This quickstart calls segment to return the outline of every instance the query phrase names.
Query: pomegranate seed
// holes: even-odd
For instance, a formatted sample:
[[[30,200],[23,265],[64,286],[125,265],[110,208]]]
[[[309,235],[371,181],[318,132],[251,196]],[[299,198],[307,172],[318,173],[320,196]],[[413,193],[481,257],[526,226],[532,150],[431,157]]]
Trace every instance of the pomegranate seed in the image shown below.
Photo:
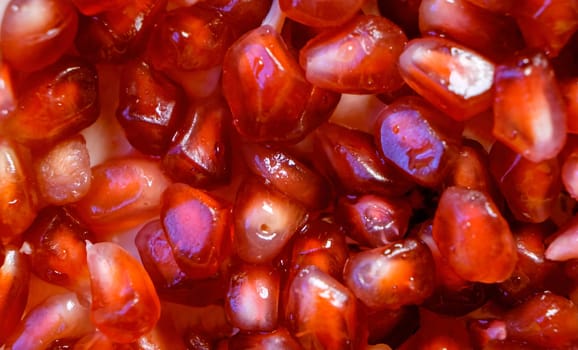
[[[277,326],[278,308],[280,288],[280,276],[272,267],[260,266],[242,265],[233,272],[230,278],[229,287],[225,307],[228,319],[233,326],[245,331],[271,331],[275,330]]]
[[[575,344],[578,340],[578,308],[570,300],[549,292],[542,292],[535,295],[517,307],[513,309],[506,314],[504,319],[507,326],[507,333],[508,339],[514,340],[525,341],[532,345],[547,347],[563,348]]]
[[[97,233],[105,233],[111,230],[118,231],[136,226],[151,217],[159,213],[160,205],[160,196],[168,185],[169,181],[161,171],[157,163],[150,160],[138,158],[116,158],[108,161],[92,168],[92,183],[89,193],[71,207],[80,218],[84,222]]]
[[[211,187],[226,183],[230,180],[231,166],[231,156],[232,152],[229,135],[230,112],[221,98],[212,98],[199,102],[195,107],[190,109],[185,119],[173,137],[168,151],[163,158],[163,166],[168,175],[174,179],[198,187]]]
[[[495,137],[516,152],[533,162],[539,162],[556,156],[562,148],[566,139],[566,119],[563,101],[556,83],[554,75],[547,58],[541,53],[521,54],[512,61],[496,67],[494,111],[495,115],[493,133]]]
[[[72,44],[77,31],[78,17],[75,8],[68,0],[11,0],[8,4],[0,29],[0,47],[3,59],[16,69],[24,71],[35,71],[54,63],[66,52]]]
[[[401,87],[403,82],[397,68],[397,61],[407,41],[405,34],[393,23],[383,17],[366,15],[357,17],[337,30],[328,31],[320,34],[307,43],[300,52],[300,64],[305,69],[307,80],[319,87],[343,93],[370,93],[391,92]]]
[[[290,154],[284,152],[278,148],[272,147],[268,148],[255,144],[246,144],[243,149],[244,158],[251,172],[258,176],[262,177],[278,190],[284,194],[301,203],[312,210],[318,210],[326,208],[328,204],[330,189],[325,179]]]
[[[566,104],[567,124],[567,128],[569,133],[578,134],[578,78],[574,78],[560,83],[560,87]]]
[[[30,76],[19,91],[17,109],[4,120],[4,130],[18,141],[31,146],[42,147],[74,135],[95,122],[99,113],[98,75],[94,66],[77,58],[66,57],[56,63]]]
[[[268,11],[272,4],[272,0],[206,0],[200,4],[200,7],[204,5],[217,10],[221,12],[231,27],[240,35],[252,29],[259,27],[261,23],[264,19]]]
[[[406,232],[409,224],[409,220],[412,213],[411,207],[406,201],[394,200],[369,194],[354,198],[341,198],[338,203],[336,210],[338,219],[345,225],[347,234],[360,243],[374,248],[383,246],[402,239]]]
[[[563,183],[566,190],[574,199],[578,199],[578,145],[572,148],[573,149],[569,156],[566,157],[563,162],[561,172],[561,178]]]
[[[459,186],[476,190],[490,194],[496,199],[494,185],[489,170],[489,166],[488,155],[481,144],[475,141],[466,139],[462,143],[461,147],[450,169],[446,182],[447,186]]]
[[[297,338],[302,347],[306,349],[353,349],[362,348],[367,342],[367,330],[360,317],[360,308],[354,295],[345,287],[336,280],[313,266],[309,266],[301,270],[292,281],[289,287],[289,293],[285,311],[285,316],[290,330]]]
[[[36,180],[41,198],[45,203],[56,205],[62,205],[72,203],[77,201],[88,193],[91,182],[91,172],[89,155],[85,140],[81,134],[76,136],[63,140],[52,147],[48,152],[43,154],[36,159],[34,163],[34,168],[36,175]]]
[[[407,192],[413,185],[394,168],[386,165],[380,157],[371,135],[334,124],[328,123],[319,128],[315,133],[316,141],[323,152],[324,164],[331,176],[346,193],[358,193],[375,192],[387,196],[398,196]]]
[[[145,154],[156,155],[161,155],[167,150],[173,135],[185,109],[182,90],[160,74],[152,69],[147,63],[140,61],[135,61],[124,66],[121,74],[119,103],[116,111],[116,115],[127,136],[128,141],[137,149]]]
[[[113,343],[110,339],[100,332],[97,330],[84,336],[77,341],[74,345],[73,350],[94,350],[98,349],[107,350],[113,350],[119,347],[119,344]],[[62,350],[60,349],[53,349],[56,350]]]
[[[150,332],[160,317],[160,303],[153,284],[145,270],[139,262],[121,247],[113,243],[104,242],[87,245],[87,259],[90,275],[92,295],[92,303],[90,313],[91,319],[95,326],[108,337],[115,342],[124,343],[129,343],[137,340],[140,336]]]
[[[517,261],[516,244],[506,221],[488,196],[482,192],[458,187],[449,187],[442,193],[433,223],[433,237],[441,253],[447,260],[452,269],[461,277],[468,281],[488,283],[501,282],[505,280],[512,274]],[[485,269],[479,269],[482,265]]]
[[[255,333],[247,334],[242,332],[238,333],[229,340],[228,349],[245,349],[275,350],[279,349],[290,350],[299,350],[303,348],[301,346],[285,328],[279,328],[270,333]]]
[[[517,154],[501,143],[495,143],[489,155],[490,170],[497,182],[510,208],[518,220],[529,222],[543,222],[551,215],[553,204],[556,200],[561,188],[560,169],[556,158],[549,159],[534,163]]]
[[[177,69],[186,71],[207,69],[221,64],[226,51],[233,41],[233,32],[224,19],[222,13],[216,10],[198,6],[182,7],[167,12],[159,21],[151,36],[148,50],[152,65],[158,70]]]
[[[502,341],[506,339],[507,335],[506,324],[503,320],[491,319],[483,319],[481,320],[474,320],[468,323],[468,329],[473,342],[478,346],[485,349],[491,342]]]
[[[477,51],[485,56],[500,60],[517,50],[523,48],[523,40],[514,20],[510,18],[488,11],[472,4],[466,0],[425,0],[421,2],[419,22],[422,35],[437,35],[450,38]]]
[[[91,239],[91,233],[64,209],[60,207],[49,207],[40,212],[33,224],[27,231],[24,238],[28,246],[32,271],[44,281],[64,287],[76,293],[81,303],[86,303],[90,301],[90,282],[87,266],[85,240]]]
[[[15,109],[17,104],[16,99],[10,67],[4,62],[0,61],[0,117],[3,118],[9,114]]]
[[[359,0],[355,0],[332,2],[318,2],[310,0],[301,0],[297,1],[285,0],[279,0],[280,9],[291,19],[303,24],[314,27],[333,27],[343,24],[353,17],[361,8],[363,1]]]
[[[436,107],[458,121],[466,120],[490,108],[492,101],[492,91],[495,67],[493,63],[478,53],[466,47],[445,39],[432,37],[415,39],[408,43],[400,57],[399,63],[401,75],[408,85]]]
[[[172,249],[175,261],[184,272],[191,277],[197,279],[207,278],[216,275],[222,256],[222,250],[223,242],[229,238],[230,209],[223,203],[206,193],[184,184],[171,184],[162,195],[161,204],[161,221],[166,234],[167,240]]]
[[[160,220],[153,220],[142,227],[137,234],[135,238],[135,244],[144,267],[157,289],[168,288],[178,285],[186,279],[186,275],[178,265],[174,257],[171,246],[168,241]]]
[[[398,100],[381,111],[378,117],[374,135],[378,148],[386,159],[402,171],[415,182],[427,187],[434,187],[440,184],[447,172],[450,159],[452,157],[454,140],[443,131],[436,120],[441,117],[437,111],[417,97],[405,97]]]
[[[546,259],[557,261],[563,261],[578,258],[578,255],[576,251],[576,243],[578,239],[578,216],[577,215],[562,227],[559,230],[556,234],[554,239],[550,243],[545,253]]]
[[[2,263],[0,266],[0,314],[2,317],[0,320],[0,344],[5,344],[6,341],[16,328],[24,312],[29,291],[30,267],[28,260],[15,247],[7,246],[0,251],[0,256]]]
[[[291,238],[306,222],[308,215],[304,207],[280,192],[266,185],[258,179],[249,176],[241,185],[238,191],[235,204],[233,209],[235,233],[235,245],[237,253],[242,260],[251,263],[264,263],[272,260],[280,253]]]
[[[578,4],[573,0],[546,1],[542,0],[529,0],[518,6],[513,7],[512,11],[516,19],[528,46],[545,51],[549,57],[555,57],[578,29]]]
[[[93,327],[90,323],[89,310],[80,304],[76,297],[72,292],[67,294],[59,294],[51,296],[30,310],[18,326],[11,339],[5,346],[10,349],[30,349],[45,348],[55,341],[68,338],[79,338],[90,332]]]
[[[372,309],[397,309],[404,305],[417,304],[421,303],[433,292],[435,279],[434,261],[432,255],[427,246],[423,242],[413,239],[407,239],[402,241],[362,252],[355,255],[349,260],[344,269],[344,279],[346,284],[357,297],[367,306]]]
[[[341,279],[343,268],[348,257],[348,250],[343,231],[341,227],[324,219],[318,219],[313,221],[308,222],[302,231],[294,237],[292,244],[290,275],[295,276],[302,269],[308,266],[314,266],[321,271],[337,279]]]
[[[270,26],[265,25],[251,31],[246,34],[230,47],[224,59],[222,88],[233,115],[233,123],[239,133],[251,141],[298,141],[328,118],[339,100],[339,95],[313,86],[307,81],[301,68],[293,58],[279,34]]]
[[[33,178],[31,171],[28,167],[30,163],[30,155],[27,149],[7,139],[0,139],[0,240],[5,243],[16,238],[28,228],[33,221],[37,213],[38,207],[38,202],[36,189],[32,186]]]
[[[118,62],[126,59],[131,56],[136,56],[143,51],[147,37],[158,15],[166,5],[167,0],[127,0],[120,6],[121,10],[115,8],[89,17],[80,16],[78,33],[75,39],[76,48],[83,57],[94,62]]]

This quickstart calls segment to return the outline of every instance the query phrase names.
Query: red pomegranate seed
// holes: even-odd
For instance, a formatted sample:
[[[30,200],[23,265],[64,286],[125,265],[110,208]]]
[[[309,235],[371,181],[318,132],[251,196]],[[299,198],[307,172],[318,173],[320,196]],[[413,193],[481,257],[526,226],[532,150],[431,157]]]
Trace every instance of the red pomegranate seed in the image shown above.
[[[572,150],[569,156],[566,157],[563,162],[561,172],[561,176],[564,187],[571,197],[578,200],[578,146]]]
[[[336,210],[336,216],[338,220],[344,224],[347,234],[362,245],[377,248],[402,239],[407,230],[412,210],[409,203],[400,200],[381,197],[372,194],[368,194],[353,198],[347,197],[340,198]]]
[[[230,130],[229,125],[231,116],[225,102],[222,98],[211,98],[199,101],[188,111],[184,120],[173,137],[169,149],[163,159],[163,166],[168,175],[174,179],[198,187],[212,187],[226,183],[230,180],[231,170],[231,160],[232,152],[230,140]]]
[[[76,136],[63,140],[52,147],[48,152],[41,155],[34,160],[34,167],[39,193],[43,201],[49,204],[58,205],[62,205],[72,203],[77,201],[89,192],[91,181],[91,172],[89,155],[85,139],[81,134]]]
[[[293,238],[292,247],[290,271],[290,276],[294,276],[302,269],[308,266],[314,266],[321,271],[337,279],[341,279],[343,268],[348,257],[348,250],[344,233],[341,227],[324,219],[317,219],[307,223],[303,230]]]
[[[524,53],[517,56],[511,61],[497,67],[495,76],[494,125],[493,133],[495,137],[516,152],[533,162],[538,162],[555,157],[564,145],[566,138],[566,119],[563,101],[555,79],[554,74],[545,55],[541,53]]]
[[[0,117],[4,118],[16,108],[17,103],[14,89],[13,84],[12,76],[10,67],[4,62],[0,60]]]
[[[146,271],[138,261],[117,244],[106,242],[87,245],[87,259],[90,275],[92,295],[92,303],[90,312],[91,320],[96,327],[114,342],[125,343],[133,342],[143,335],[151,331],[160,317],[160,303],[153,284]]]
[[[95,122],[99,113],[98,75],[94,66],[78,58],[66,57],[56,63],[42,70],[31,75],[24,83],[18,94],[18,108],[3,121],[6,132],[18,141],[31,146],[42,147],[74,135]]]
[[[545,225],[529,225],[527,224],[513,230],[514,236],[516,240],[518,260],[514,271],[511,277],[498,285],[498,290],[504,300],[509,303],[513,304],[525,299],[535,291],[545,287],[545,282],[556,266],[554,262],[547,260],[545,256],[544,238],[552,232]]]
[[[235,30],[236,34],[240,35],[252,29],[259,27],[267,14],[272,4],[272,0],[205,0],[198,5],[203,6],[207,6],[215,9],[221,12],[231,27]]]
[[[466,120],[490,108],[492,101],[492,91],[495,67],[493,63],[473,50],[443,38],[425,38],[415,39],[409,42],[400,57],[399,64],[401,74],[407,84],[436,107],[458,121]]]
[[[10,349],[43,349],[48,347],[51,343],[60,339],[74,338],[79,338],[90,332],[94,328],[90,323],[89,310],[80,304],[76,297],[73,293],[53,295],[32,308],[21,322],[9,341],[5,346]]]
[[[30,264],[23,254],[18,251],[15,247],[8,246],[0,250],[0,261],[2,261],[0,268],[0,315],[3,315],[0,319],[0,344],[5,344],[6,341],[16,328],[24,312],[29,292]]]
[[[404,97],[383,109],[377,119],[374,136],[379,150],[387,160],[398,168],[414,181],[426,187],[435,187],[441,183],[448,170],[449,162],[453,156],[456,140],[443,129],[438,122],[442,115],[422,100],[416,97]],[[455,133],[452,129],[451,134]]]
[[[90,17],[80,16],[78,33],[75,39],[76,48],[83,57],[94,62],[117,62],[125,60],[130,57],[135,57],[144,50],[148,33],[152,28],[158,15],[167,4],[167,0],[127,0],[117,9],[111,9]]]
[[[100,13],[120,8],[130,2],[127,0],[70,0],[78,10],[81,13],[87,16],[96,15]]]
[[[280,289],[280,277],[277,271],[273,267],[265,266],[255,266],[245,264],[236,268],[233,272],[230,278],[229,287],[225,304],[225,308],[229,322],[235,327],[243,331],[272,331],[277,328],[278,316],[278,309]]]
[[[412,187],[412,183],[406,179],[394,168],[384,163],[379,154],[370,134],[346,128],[332,123],[328,123],[319,128],[315,134],[315,142],[322,151],[322,161],[321,168],[325,167],[329,174],[346,193],[356,194],[360,193],[373,192],[387,196],[398,196],[404,194]]]
[[[547,259],[555,261],[563,261],[578,258],[578,250],[576,249],[578,240],[578,216],[574,216],[572,219],[559,229],[554,238],[549,244],[545,254]]]
[[[564,348],[575,344],[578,340],[578,308],[569,300],[561,296],[548,292],[542,292],[535,295],[507,313],[504,319],[507,326],[507,333],[508,339],[514,340],[525,341],[532,345],[555,348]]]
[[[505,340],[507,336],[506,324],[503,320],[493,319],[483,319],[479,320],[473,320],[468,323],[468,330],[473,343],[477,346],[484,349],[491,343],[494,343]]]
[[[300,62],[306,73],[307,80],[319,87],[343,93],[374,93],[391,92],[401,87],[403,83],[397,67],[397,62],[404,47],[407,42],[407,38],[400,28],[385,18],[378,16],[365,15],[356,17],[345,25],[336,30],[330,30],[322,33],[311,40],[300,50]],[[340,6],[341,2],[334,2]]]
[[[176,8],[163,15],[149,39],[148,55],[153,66],[158,70],[177,69],[186,71],[207,69],[221,64],[227,48],[233,43],[233,31],[224,18],[222,13],[216,10],[199,6]]]
[[[291,238],[306,222],[308,215],[305,208],[299,203],[291,199],[282,193],[268,186],[258,179],[250,176],[241,185],[238,191],[235,204],[233,210],[235,234],[235,245],[238,256],[243,260],[250,263],[262,263],[270,261],[279,254]]]
[[[512,11],[524,36],[526,42],[529,47],[543,50],[550,57],[556,57],[560,51],[578,29],[578,3],[573,0],[560,0],[556,1],[534,0],[529,0],[512,7]]]
[[[355,255],[347,262],[344,271],[344,279],[346,284],[356,296],[367,306],[371,309],[397,309],[406,305],[419,304],[429,297],[434,290],[435,276],[434,260],[427,246],[421,241],[414,239],[407,239],[402,241],[362,252]]]
[[[24,71],[35,71],[54,63],[68,50],[72,44],[77,31],[78,19],[77,13],[74,7],[68,0],[46,0],[42,1],[32,0],[11,0],[6,8],[0,29],[0,50],[2,54],[2,59],[6,60],[12,67]]]
[[[422,0],[378,0],[377,2],[381,14],[400,26],[407,35],[411,38],[415,37],[419,35],[418,21],[419,9]]]
[[[512,274],[516,265],[517,258],[515,241],[506,221],[490,198],[482,192],[458,187],[448,187],[442,194],[435,215],[433,225],[433,237],[440,251],[451,267],[458,275],[466,280],[475,282],[492,283],[504,281]]]
[[[561,82],[560,83],[560,88],[566,104],[567,124],[567,128],[569,133],[578,134],[578,78],[574,78]]]
[[[320,210],[326,208],[329,200],[330,190],[326,179],[308,167],[292,155],[276,147],[265,147],[255,144],[246,144],[243,149],[243,153],[245,161],[250,171],[256,175],[262,177],[278,190],[291,198],[300,202],[309,209],[316,210]]]
[[[142,223],[147,219],[159,213],[160,205],[160,196],[168,185],[169,181],[164,175],[156,162],[142,158],[125,157],[110,160],[92,168],[92,183],[89,193],[71,207],[82,221],[97,233],[118,232],[135,226]]]
[[[161,74],[155,71],[146,63],[142,61],[134,61],[123,66],[120,80],[119,99],[116,115],[125,132],[127,138],[133,147],[146,154],[155,155],[165,154],[174,133],[182,118],[185,109],[184,92]]]
[[[247,33],[230,47],[224,59],[222,87],[233,116],[233,123],[239,133],[251,141],[295,141],[300,140],[329,117],[339,100],[339,95],[313,86],[305,78],[304,72],[292,56],[282,38],[271,26],[265,25]]]
[[[309,266],[301,270],[292,281],[289,287],[288,298],[285,308],[285,316],[290,330],[297,338],[302,347],[306,349],[354,349],[363,348],[367,343],[367,326],[362,320],[360,314],[360,307],[351,291],[336,280],[313,266]]]
[[[5,243],[15,239],[31,225],[38,211],[38,197],[36,189],[32,186],[33,182],[32,169],[29,169],[30,157],[28,150],[14,142],[4,138],[3,137],[0,142],[0,241]]]
[[[186,279],[186,275],[178,265],[173,254],[172,249],[168,241],[160,220],[153,220],[142,227],[137,234],[135,238],[135,243],[143,265],[154,284],[157,289],[168,288],[178,285]]]
[[[420,30],[423,35],[437,35],[449,38],[469,47],[488,57],[500,60],[517,50],[523,48],[523,40],[514,20],[510,18],[486,10],[472,4],[466,0],[423,0],[420,6]]]
[[[489,155],[490,170],[497,182],[512,212],[518,220],[537,223],[542,222],[549,218],[555,201],[556,201],[562,185],[560,179],[560,169],[556,158],[549,159],[534,163],[515,153],[503,144],[496,142]]]
[[[228,349],[233,349],[276,350],[280,349],[287,350],[302,350],[301,346],[285,328],[279,328],[274,331],[269,333],[238,333],[229,340],[228,345]]]
[[[44,281],[64,287],[76,293],[81,303],[90,303],[90,282],[87,266],[85,240],[91,239],[91,233],[64,209],[60,207],[49,207],[40,212],[32,226],[27,230],[24,238],[26,243],[33,272]]]
[[[309,0],[300,0],[296,1],[288,0],[279,0],[280,9],[291,19],[303,24],[314,27],[334,27],[343,24],[353,17],[361,8],[363,1],[357,0],[321,2]]]
[[[161,201],[161,220],[168,242],[172,248],[175,260],[182,270],[191,278],[200,279],[207,278],[215,275],[223,258],[222,253],[223,242],[229,239],[230,209],[226,204],[204,192],[183,184],[176,183],[169,186],[163,194]]]
[[[452,164],[447,178],[445,182],[448,186],[458,186],[473,189],[491,194],[494,198],[495,191],[493,182],[489,170],[489,166],[488,155],[481,144],[475,141],[466,139],[462,143],[456,158]]]

